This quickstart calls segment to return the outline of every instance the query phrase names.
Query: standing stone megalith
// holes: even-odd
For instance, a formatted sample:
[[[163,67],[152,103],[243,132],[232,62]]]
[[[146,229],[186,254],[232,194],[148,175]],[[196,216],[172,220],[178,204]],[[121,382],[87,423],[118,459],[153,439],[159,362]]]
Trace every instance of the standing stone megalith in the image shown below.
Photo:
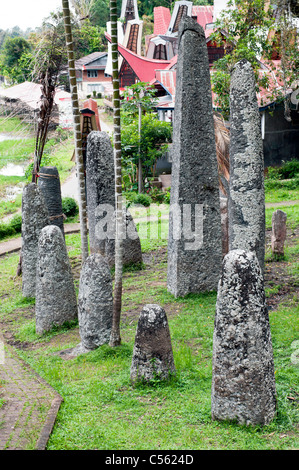
[[[262,272],[256,254],[239,249],[230,251],[224,258],[222,275],[219,282],[213,342],[212,410],[212,418],[216,420],[235,420],[241,424],[264,425],[269,424],[274,417],[276,406],[276,398],[273,355],[268,313],[265,301],[264,284]]]
[[[186,17],[181,20],[179,31],[179,47],[177,67],[176,101],[174,115],[172,155],[172,176],[169,227],[167,287],[174,296],[184,296],[191,292],[197,293],[216,289],[221,270],[222,256],[222,243],[219,186],[214,127],[209,66],[205,34],[203,28],[191,18]]]
[[[272,224],[271,243],[272,253],[277,256],[284,256],[284,245],[286,238],[286,228],[287,214],[279,209],[273,213],[272,218]]]
[[[46,226],[50,224],[49,215],[42,192],[35,183],[29,183],[24,188],[22,198],[22,242],[21,251],[22,273],[22,295],[25,297],[35,297],[36,277],[36,266],[38,254],[38,240],[41,230]]]
[[[264,183],[264,160],[260,118],[256,94],[256,84],[253,70],[250,63],[244,59],[236,64],[231,77],[230,100],[230,154],[229,207],[229,250],[242,249],[255,252],[259,261],[263,273],[264,271],[265,241],[265,206]]]
[[[99,253],[107,257],[110,267],[114,266],[115,240],[115,216],[114,212],[115,206],[115,184],[114,161],[113,150],[109,135],[105,132],[99,131],[92,131],[88,136],[86,166],[86,176],[87,206],[90,244],[90,249],[91,253]],[[126,237],[123,241],[123,261],[124,265],[134,263],[138,263],[142,262],[141,244],[135,224],[128,210],[124,209],[124,221]]]
[[[39,171],[38,178],[38,186],[41,190],[44,196],[45,201],[48,209],[50,219],[50,223],[59,227],[64,235],[64,225],[63,223],[64,219],[62,205],[62,201],[60,180],[58,171],[56,167],[52,167],[41,167]]]
[[[50,330],[54,326],[59,326],[68,321],[71,321],[77,318],[77,302],[71,269],[64,238],[60,228],[54,225],[49,225],[41,230],[38,245],[38,256],[36,274],[36,304],[35,308],[36,318],[36,334],[42,334]]]
[[[132,382],[147,381],[155,379],[168,380],[175,372],[175,368],[169,328],[166,314],[164,309],[158,305],[152,304],[148,304],[142,310],[138,322],[131,367],[130,376]]]
[[[85,350],[91,350],[109,342],[112,325],[113,307],[113,295],[112,280],[109,267],[106,259],[101,255],[97,253],[93,253],[87,259],[83,265],[80,278],[78,302],[78,309],[79,329],[82,346]]]

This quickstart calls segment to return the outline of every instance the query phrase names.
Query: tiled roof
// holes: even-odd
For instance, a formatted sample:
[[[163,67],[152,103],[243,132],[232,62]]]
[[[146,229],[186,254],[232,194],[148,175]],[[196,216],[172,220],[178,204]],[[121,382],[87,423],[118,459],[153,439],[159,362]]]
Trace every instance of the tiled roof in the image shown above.
[[[192,15],[193,17],[197,17],[197,21],[205,30],[206,24],[214,22],[213,21],[213,13],[214,7],[209,5],[207,6],[196,5],[192,7]]]
[[[6,89],[0,88],[0,95],[7,98],[21,101],[34,110],[39,108],[39,104],[41,96],[41,85],[36,83],[28,82],[23,82],[23,83],[16,85]],[[66,98],[70,98],[71,94],[59,89],[57,89],[55,93],[54,100],[55,103],[58,104],[60,99]]]
[[[169,8],[164,7],[160,6],[161,7],[155,7],[154,10],[154,34],[157,35],[164,35],[167,31],[171,18],[171,13]]]
[[[75,68],[81,70],[83,66],[87,66],[89,63],[93,62],[98,59],[108,54],[106,53],[108,52],[94,52],[75,61]]]

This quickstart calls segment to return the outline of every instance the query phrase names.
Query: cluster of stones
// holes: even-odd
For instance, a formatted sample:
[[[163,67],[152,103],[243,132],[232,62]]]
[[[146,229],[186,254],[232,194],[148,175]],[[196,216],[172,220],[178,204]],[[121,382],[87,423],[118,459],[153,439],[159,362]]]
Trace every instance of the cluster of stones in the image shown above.
[[[167,286],[169,291],[176,297],[218,289],[213,345],[212,418],[218,420],[235,420],[243,424],[269,424],[275,415],[276,401],[273,358],[269,321],[265,299],[263,275],[264,263],[265,228],[262,142],[253,71],[246,59],[237,63],[232,73],[230,98],[231,108],[230,179],[227,200],[220,201],[209,67],[205,37],[202,27],[188,16],[180,22],[176,101],[173,137],[171,207],[169,230]],[[88,137],[86,165],[86,186],[91,254],[82,267],[79,289],[78,305],[60,219],[62,213],[59,177],[54,168],[42,168],[38,187],[32,183],[25,188],[23,198],[22,256],[23,262],[23,295],[36,296],[36,331],[41,334],[55,326],[78,317],[81,342],[75,349],[77,354],[89,351],[109,342],[112,324],[113,308],[112,282],[110,269],[114,261],[114,230],[115,226],[114,165],[113,152],[109,136],[103,132],[91,132]],[[169,379],[176,372],[167,317],[163,308],[158,305],[149,304],[142,309],[137,326],[130,375],[132,382]],[[124,223],[127,235],[124,241],[124,264],[142,261],[141,245],[134,222],[128,211],[124,208]],[[279,210],[273,219],[272,251],[282,253],[285,236],[285,214]],[[57,199],[49,197],[55,190]]]

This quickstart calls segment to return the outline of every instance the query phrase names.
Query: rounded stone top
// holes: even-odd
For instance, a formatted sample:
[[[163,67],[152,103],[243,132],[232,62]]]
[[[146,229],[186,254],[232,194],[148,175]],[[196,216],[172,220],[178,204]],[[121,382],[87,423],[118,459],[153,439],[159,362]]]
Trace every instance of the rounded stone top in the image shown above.
[[[150,328],[154,326],[156,327],[163,326],[165,327],[167,324],[167,319],[165,311],[162,307],[156,304],[148,304],[143,307],[139,319],[139,326],[145,327],[146,328]]]
[[[42,246],[47,244],[51,244],[57,242],[63,246],[64,247],[65,245],[64,238],[62,233],[59,227],[55,225],[47,225],[41,230],[39,238],[39,244]]]
[[[182,19],[179,26],[179,41],[180,43],[181,37],[186,31],[193,31],[195,32],[199,35],[205,38],[205,35],[203,27],[198,23],[192,17],[186,16],[182,18]]]

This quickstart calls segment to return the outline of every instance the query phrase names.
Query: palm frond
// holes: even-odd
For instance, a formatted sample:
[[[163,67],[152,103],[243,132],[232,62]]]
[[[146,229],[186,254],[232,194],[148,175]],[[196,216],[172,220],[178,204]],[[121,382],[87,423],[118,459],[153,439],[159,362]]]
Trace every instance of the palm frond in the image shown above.
[[[224,120],[222,116],[214,112],[213,114],[216,146],[217,164],[218,165],[219,183],[220,187],[224,194],[226,194],[226,191],[222,181],[222,176],[229,182],[229,146],[230,138],[229,131],[225,124]]]

